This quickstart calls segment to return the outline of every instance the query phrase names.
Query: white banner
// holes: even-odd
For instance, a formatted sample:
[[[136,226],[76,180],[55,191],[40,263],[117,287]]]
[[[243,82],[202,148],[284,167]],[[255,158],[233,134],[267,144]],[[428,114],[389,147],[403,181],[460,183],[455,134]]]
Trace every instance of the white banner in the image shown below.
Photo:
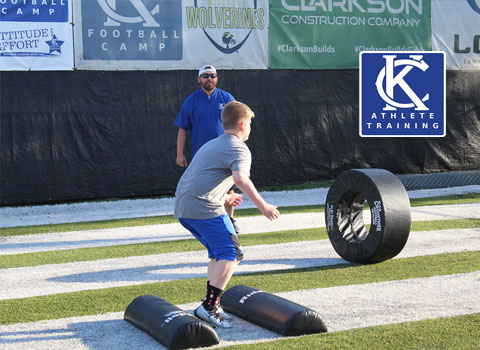
[[[456,70],[476,70],[480,69],[480,0],[432,0],[432,50],[437,51],[444,51],[446,54],[446,59],[447,69]]]
[[[132,0],[77,0],[74,5],[76,68],[94,70],[163,70],[196,69],[205,64],[211,64],[220,69],[268,69],[268,0]]]
[[[73,56],[73,42],[71,0],[28,0],[0,0],[0,70],[8,71],[17,70],[72,70],[74,65]]]

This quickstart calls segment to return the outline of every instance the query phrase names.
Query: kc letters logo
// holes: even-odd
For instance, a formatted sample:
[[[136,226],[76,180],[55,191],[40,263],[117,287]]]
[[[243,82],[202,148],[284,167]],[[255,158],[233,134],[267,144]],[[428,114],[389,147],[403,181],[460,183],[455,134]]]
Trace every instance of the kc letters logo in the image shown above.
[[[446,132],[445,57],[444,52],[422,52],[403,51],[399,52],[361,52],[360,60],[360,136],[365,137],[444,137]]]
[[[183,56],[182,29],[182,16],[181,1],[175,0],[82,0],[82,30],[84,59],[89,60],[181,60]]]

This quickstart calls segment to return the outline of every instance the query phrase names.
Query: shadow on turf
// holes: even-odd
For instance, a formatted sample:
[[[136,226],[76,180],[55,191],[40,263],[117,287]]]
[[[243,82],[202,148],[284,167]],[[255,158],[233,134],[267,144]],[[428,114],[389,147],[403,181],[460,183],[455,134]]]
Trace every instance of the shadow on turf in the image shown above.
[[[116,269],[94,272],[90,272],[61,276],[49,279],[48,281],[59,283],[98,283],[121,282],[157,282],[205,277],[207,269],[208,261],[200,263],[189,263],[169,264],[121,269]],[[238,275],[260,274],[269,273],[289,273],[298,270],[308,269],[329,268],[338,268],[343,265],[353,266],[346,261],[340,258],[301,258],[295,259],[287,258],[289,259],[262,260],[258,259],[254,260],[245,260],[240,263],[241,269],[235,273]],[[266,264],[275,264],[274,271],[265,271]],[[284,268],[279,268],[278,265],[284,265]],[[174,271],[178,269],[185,271]]]
[[[50,341],[70,339],[75,337],[72,333],[72,331],[67,329],[51,329],[41,330],[31,329],[33,330],[20,331],[4,332],[0,332],[0,344],[12,344],[29,343],[43,341]]]

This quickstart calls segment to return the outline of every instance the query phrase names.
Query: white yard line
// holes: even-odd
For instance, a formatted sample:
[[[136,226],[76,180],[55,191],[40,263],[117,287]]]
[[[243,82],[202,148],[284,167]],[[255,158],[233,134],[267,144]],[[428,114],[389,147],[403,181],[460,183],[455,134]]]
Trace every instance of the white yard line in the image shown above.
[[[206,251],[199,251],[99,260],[6,269],[0,269],[0,279],[2,286],[0,293],[0,300],[10,299],[122,286],[145,284],[171,280],[205,277],[208,262]],[[274,270],[280,270],[347,263],[336,254],[328,240],[297,242],[269,245],[261,245],[245,247],[245,260],[239,264],[236,273],[256,272]],[[405,247],[398,257],[410,257],[414,256],[480,250],[480,229],[466,229],[464,230],[453,230],[412,232]]]
[[[178,223],[170,224],[140,226],[110,229],[105,229],[44,234],[37,234],[17,236],[0,237],[0,255],[38,252],[108,246],[176,240],[192,238],[191,234]],[[243,234],[323,227],[325,227],[324,213],[299,213],[281,215],[278,220],[271,221],[262,216],[244,217],[237,218]],[[480,203],[467,204],[446,205],[417,207],[411,207],[412,221],[446,220],[468,218],[480,218]],[[370,211],[365,211],[364,218],[365,222],[370,222]]]
[[[0,208],[0,227],[6,227],[36,225],[103,220],[168,215],[173,214],[173,198],[161,198],[159,199],[146,199],[124,200],[104,202],[87,202],[67,204],[33,206],[11,207]],[[280,206],[296,206],[324,204],[328,189],[322,188],[304,190],[276,192],[261,192],[267,202]],[[480,185],[439,189],[417,190],[408,192],[410,198],[428,197],[472,193],[480,193]],[[254,207],[253,203],[245,196],[241,208],[249,208]]]
[[[365,327],[471,314],[480,312],[480,299],[477,294],[480,287],[480,271],[470,273],[386,282],[279,293],[277,295],[311,308],[319,313],[331,332]],[[166,349],[150,337],[123,320],[123,311],[101,315],[78,317],[64,319],[0,326],[1,343],[4,350],[25,350],[38,349],[61,350],[67,349],[86,350],[129,350],[133,349],[156,350]],[[282,336],[244,321],[235,317],[233,329],[216,329],[220,339],[220,346],[264,342],[283,338]],[[187,304],[180,307],[191,312],[198,304]]]

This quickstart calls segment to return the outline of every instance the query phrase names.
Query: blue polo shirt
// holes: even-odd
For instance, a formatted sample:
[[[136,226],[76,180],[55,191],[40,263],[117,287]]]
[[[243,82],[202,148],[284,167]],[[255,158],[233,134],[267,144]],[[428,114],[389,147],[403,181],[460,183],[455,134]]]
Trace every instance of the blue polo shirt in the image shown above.
[[[178,127],[190,132],[190,136],[192,145],[192,158],[201,146],[208,141],[215,138],[224,133],[221,118],[221,113],[224,105],[235,100],[231,94],[217,87],[209,97],[202,89],[197,90],[187,97],[180,110],[174,123]]]

